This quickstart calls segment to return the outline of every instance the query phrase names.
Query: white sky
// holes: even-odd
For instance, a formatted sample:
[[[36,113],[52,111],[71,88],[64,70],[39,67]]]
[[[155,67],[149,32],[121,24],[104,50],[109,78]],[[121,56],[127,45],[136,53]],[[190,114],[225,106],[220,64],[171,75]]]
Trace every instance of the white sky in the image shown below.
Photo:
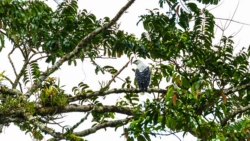
[[[110,79],[111,75],[100,75],[96,76],[94,72],[94,68],[88,60],[86,59],[84,63],[78,62],[78,67],[68,66],[66,62],[61,68],[59,72],[52,74],[56,77],[60,77],[61,84],[64,85],[67,92],[71,93],[72,87],[83,81],[89,85],[93,89],[98,91],[99,85],[98,81],[106,81]],[[158,0],[138,0],[129,8],[128,13],[123,15],[119,22],[121,22],[121,29],[139,36],[143,30],[142,25],[136,26],[139,15],[147,13],[147,9],[152,9],[158,7]],[[79,0],[79,5],[80,9],[86,9],[97,16],[97,18],[101,18],[105,16],[113,17],[128,0]],[[84,138],[90,141],[102,140],[103,141],[124,141],[125,139],[120,136],[122,133],[122,127],[116,131],[113,129],[109,129],[105,132],[102,130]],[[12,125],[7,128],[6,127],[0,137],[0,141],[10,140],[10,141],[14,140],[31,141],[31,137],[20,131],[18,127]],[[211,11],[216,17],[221,18],[231,18],[233,14],[238,2],[237,0],[229,1],[224,0],[224,2],[217,8]],[[233,19],[240,22],[250,24],[250,18],[248,18],[248,13],[250,13],[250,9],[248,8],[250,4],[250,0],[241,0],[237,11]],[[14,77],[13,72],[9,64],[9,62],[6,58],[9,51],[12,46],[7,42],[6,46],[0,54],[0,72],[6,69],[6,75],[13,79]],[[245,25],[241,31],[235,36],[234,40],[237,45],[237,49],[243,46],[248,47],[249,41],[250,26]],[[128,60],[124,57],[111,60],[98,60],[98,62],[103,65],[115,65],[117,69],[121,68]],[[74,113],[66,117],[63,125],[71,125],[79,121],[83,117],[82,113]],[[225,35],[231,35],[237,33],[242,25],[232,22],[231,24],[225,32]],[[18,70],[20,70],[23,62],[20,58],[20,54],[17,52],[12,55],[12,58]],[[131,70],[132,66],[130,65],[119,76],[123,78],[130,76],[134,79],[134,75]],[[113,96],[108,96],[103,103],[109,105],[114,104],[119,96],[115,95]],[[175,136],[166,136],[168,137],[156,138],[152,137],[152,140],[164,140],[179,141]],[[189,134],[183,140],[182,134],[178,134],[182,140],[189,141],[197,140]],[[217,43],[222,34],[221,30],[216,30],[216,39],[214,43]],[[85,124],[76,129],[79,131],[88,128],[92,125],[89,124]],[[48,0],[48,3],[51,7],[56,8],[56,3],[52,0]],[[118,81],[111,86],[117,88],[121,86],[121,81],[117,80]],[[224,27],[226,21],[221,21],[217,20],[217,24],[221,26],[221,23]],[[43,70],[47,68],[47,65],[42,65]],[[45,139],[51,138],[47,135]],[[149,94],[145,96],[151,97]],[[214,7],[213,5],[208,8]]]

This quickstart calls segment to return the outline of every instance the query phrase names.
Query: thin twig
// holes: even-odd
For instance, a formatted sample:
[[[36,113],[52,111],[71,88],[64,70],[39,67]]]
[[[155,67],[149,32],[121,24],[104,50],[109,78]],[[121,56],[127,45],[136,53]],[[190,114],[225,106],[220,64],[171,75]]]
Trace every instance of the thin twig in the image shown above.
[[[20,51],[24,58],[26,58],[26,56],[22,50],[20,46],[16,46]]]
[[[22,77],[26,68],[28,64],[28,62],[25,62],[22,67],[18,75],[17,75],[15,80],[12,86],[12,87],[14,90],[17,86],[21,77]]]
[[[117,78],[126,83],[127,82],[123,79],[117,76]],[[130,87],[130,88],[134,88],[131,84]]]
[[[207,10],[210,11],[217,8],[225,2],[223,0],[221,3],[210,9]]]
[[[82,119],[71,128],[67,131],[69,132],[64,133],[66,134],[71,131],[73,132],[74,130],[75,129],[86,120],[87,120],[88,115],[89,117],[90,112],[88,112]]]
[[[56,2],[58,1],[56,0],[53,1],[55,2],[59,5],[61,3]]]
[[[17,76],[17,74],[16,69],[12,60],[10,56],[14,51],[16,48],[13,47],[11,51],[8,55],[8,58],[13,70],[15,75]]]
[[[100,129],[102,129],[108,127],[120,127],[117,125],[125,125],[133,118],[125,118],[127,119],[116,120],[105,122],[97,125],[91,128],[84,130],[80,132],[75,132],[74,134],[77,136],[86,136],[90,134],[94,133]]]
[[[218,17],[214,19],[225,20],[237,23],[250,26],[250,24],[241,22],[235,20],[224,18],[218,18]]]
[[[12,86],[12,88],[16,88],[17,84],[18,84],[20,79],[23,75],[26,68],[28,64],[35,62],[43,58],[47,57],[49,56],[42,56],[34,60],[30,61],[30,60],[32,57],[29,58],[29,60],[25,61],[25,62],[22,67],[14,82]],[[20,87],[20,84],[19,85]]]
[[[242,25],[240,29],[234,34],[230,35],[233,36],[234,36],[234,37],[243,29],[244,25]]]
[[[98,56],[94,58],[99,59],[118,59],[115,57],[110,57],[102,56]],[[87,58],[91,58],[89,57],[84,57]]]
[[[116,78],[126,83],[127,82],[123,79],[117,76]]]
[[[29,57],[28,61],[30,61],[34,56],[38,54],[43,55],[41,54],[45,52],[38,52],[33,54]]]
[[[18,82],[21,93],[23,93],[23,91],[22,84],[19,82]]]
[[[181,139],[175,134],[180,132],[173,132],[169,131],[168,130],[169,134],[156,133],[150,132],[144,132],[142,133],[154,135],[166,136],[173,135],[181,141]]]
[[[104,89],[104,91],[108,89],[111,84],[120,73],[127,67],[130,62],[130,59],[116,74],[112,76],[112,78],[105,87],[102,88],[103,91]]]
[[[11,84],[12,86],[13,84],[13,83],[11,79],[4,75],[2,75],[2,77],[9,81]]]
[[[239,2],[238,0],[238,3],[232,17],[231,20],[228,21],[230,21],[228,25],[227,26],[226,28],[225,26],[225,30],[229,27],[232,21],[232,19],[233,19],[236,12],[238,8],[240,0]]]
[[[47,56],[42,56],[34,60],[30,61],[30,63],[32,63],[44,58],[49,57]]]
[[[32,124],[36,126],[42,131],[45,133],[49,134],[54,137],[57,138],[63,139],[61,138],[63,138],[63,134],[58,132],[57,132],[51,128],[48,127],[44,124],[40,122],[34,117],[31,115],[27,113],[24,114],[28,121],[32,123]]]

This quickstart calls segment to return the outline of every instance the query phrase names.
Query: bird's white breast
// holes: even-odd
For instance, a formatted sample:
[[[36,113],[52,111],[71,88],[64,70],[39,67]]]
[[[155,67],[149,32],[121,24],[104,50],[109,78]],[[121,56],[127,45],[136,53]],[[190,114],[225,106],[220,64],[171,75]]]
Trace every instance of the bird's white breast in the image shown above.
[[[143,70],[146,69],[147,66],[143,64],[138,64],[138,66],[137,67],[140,72],[141,72],[145,71]]]

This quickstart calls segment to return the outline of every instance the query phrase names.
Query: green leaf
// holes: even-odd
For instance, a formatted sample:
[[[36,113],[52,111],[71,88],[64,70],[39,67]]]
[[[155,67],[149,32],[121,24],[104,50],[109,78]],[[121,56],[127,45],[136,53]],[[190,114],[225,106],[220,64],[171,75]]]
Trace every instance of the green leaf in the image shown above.
[[[127,141],[134,141],[134,138],[133,137],[129,137],[128,136]]]
[[[144,136],[147,140],[147,141],[151,141],[151,140],[150,136],[146,133],[143,134]]]
[[[187,5],[190,9],[191,11],[196,12],[194,13],[198,14],[197,11],[198,13],[199,9],[195,3],[189,2],[191,3],[187,3]]]
[[[182,85],[186,87],[187,88],[191,87],[190,86],[190,82],[184,77],[181,77]]]
[[[164,129],[165,129],[166,121],[166,116],[164,114],[161,121],[161,128]]]
[[[200,88],[201,84],[201,80],[200,80],[196,82],[195,85],[195,90],[201,89]]]
[[[155,126],[158,122],[159,115],[158,111],[155,111],[154,113],[154,117],[153,120]]]
[[[145,136],[140,135],[137,137],[138,141],[145,141],[147,140],[143,137]]]
[[[173,86],[169,86],[165,97],[164,101],[169,101],[170,97],[172,97],[174,93],[173,90]]]

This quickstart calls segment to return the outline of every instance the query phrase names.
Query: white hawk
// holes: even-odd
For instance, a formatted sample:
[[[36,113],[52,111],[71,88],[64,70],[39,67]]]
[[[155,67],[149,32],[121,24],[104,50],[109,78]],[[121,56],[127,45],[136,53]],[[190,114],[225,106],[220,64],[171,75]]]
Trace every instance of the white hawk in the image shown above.
[[[137,66],[135,73],[135,77],[139,88],[141,92],[142,91],[147,91],[148,85],[149,87],[150,79],[150,71],[149,66],[147,66],[140,60],[136,60],[132,63],[134,64],[138,65]]]

